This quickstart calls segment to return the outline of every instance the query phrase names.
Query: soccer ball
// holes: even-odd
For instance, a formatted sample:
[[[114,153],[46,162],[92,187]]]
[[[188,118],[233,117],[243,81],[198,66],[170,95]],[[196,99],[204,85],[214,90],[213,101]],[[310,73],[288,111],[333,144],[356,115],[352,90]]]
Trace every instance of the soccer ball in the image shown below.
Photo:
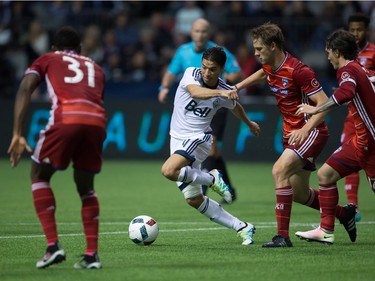
[[[152,217],[145,215],[141,215],[136,217],[130,222],[128,231],[129,237],[135,244],[140,245],[149,245],[153,243],[155,241],[157,237],[159,232],[159,228],[157,223]]]

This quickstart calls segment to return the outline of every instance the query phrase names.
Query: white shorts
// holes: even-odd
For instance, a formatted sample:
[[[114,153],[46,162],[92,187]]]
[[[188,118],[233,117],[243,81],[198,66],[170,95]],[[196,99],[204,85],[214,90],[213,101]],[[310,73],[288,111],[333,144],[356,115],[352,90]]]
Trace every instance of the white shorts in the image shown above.
[[[183,156],[186,158],[191,160],[191,168],[201,169],[201,164],[207,157],[209,155],[212,144],[212,138],[211,134],[202,134],[193,137],[189,139],[178,139],[171,136],[170,147],[170,154],[178,154]],[[202,187],[199,185],[187,185],[181,182],[175,182],[180,189],[184,195],[185,199],[193,198],[201,194],[202,194]]]
[[[212,134],[200,134],[188,139],[178,139],[171,136],[170,147],[170,151],[171,155],[174,154],[178,154],[183,156],[186,158],[191,160],[191,166],[194,168],[200,168],[201,163],[208,157],[212,144]]]

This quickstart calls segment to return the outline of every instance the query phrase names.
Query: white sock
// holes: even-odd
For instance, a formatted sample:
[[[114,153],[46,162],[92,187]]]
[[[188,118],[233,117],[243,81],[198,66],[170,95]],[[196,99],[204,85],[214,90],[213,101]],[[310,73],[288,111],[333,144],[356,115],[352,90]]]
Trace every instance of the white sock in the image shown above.
[[[213,181],[213,176],[208,173],[201,170],[199,169],[189,167],[191,166],[186,166],[182,168],[181,168],[177,181],[187,183],[202,185],[206,185],[208,186],[212,185]]]
[[[243,222],[226,211],[222,208],[222,206],[215,201],[205,196],[205,199],[203,203],[198,207],[198,211],[209,218],[211,220],[217,223],[226,227],[231,228],[237,231],[241,229],[246,226],[246,222]]]

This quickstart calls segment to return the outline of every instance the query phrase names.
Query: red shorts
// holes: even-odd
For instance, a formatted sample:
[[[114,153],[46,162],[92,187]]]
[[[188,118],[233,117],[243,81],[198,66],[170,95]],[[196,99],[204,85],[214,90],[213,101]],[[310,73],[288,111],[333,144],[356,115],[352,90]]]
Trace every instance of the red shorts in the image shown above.
[[[35,149],[32,158],[36,163],[50,165],[58,170],[62,170],[66,169],[71,161],[73,162],[73,167],[76,169],[96,173],[100,171],[102,163],[102,148],[106,135],[105,129],[97,126],[74,124],[56,124],[47,129],[40,132],[38,141]]]
[[[371,144],[367,149],[362,151],[357,148],[354,143],[354,139],[353,139],[346,142],[335,151],[328,159],[326,163],[339,173],[342,178],[354,172],[357,172],[362,169],[364,170],[367,176],[372,187],[374,188],[375,174],[375,144]]]
[[[327,142],[329,137],[328,129],[314,129],[309,135],[305,141],[300,145],[288,145],[288,139],[284,138],[283,145],[284,149],[288,148],[293,150],[306,164],[303,169],[311,171],[316,171],[316,166],[315,162],[317,157],[319,156]]]

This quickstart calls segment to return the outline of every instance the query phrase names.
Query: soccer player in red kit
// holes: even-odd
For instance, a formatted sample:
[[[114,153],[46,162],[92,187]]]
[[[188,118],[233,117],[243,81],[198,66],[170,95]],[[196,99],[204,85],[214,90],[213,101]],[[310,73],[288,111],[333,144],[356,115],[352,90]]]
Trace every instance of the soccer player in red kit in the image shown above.
[[[367,40],[368,34],[368,30],[370,19],[367,15],[361,13],[357,13],[350,16],[348,20],[348,31],[354,35],[357,43],[360,50],[357,57],[357,61],[363,66],[368,69],[375,70],[375,45],[368,42]],[[361,221],[361,215],[358,210],[358,190],[360,179],[359,173],[357,172],[349,175],[345,177],[345,188],[348,202],[353,204],[357,206],[356,221]],[[343,131],[341,135],[341,143],[344,143],[350,139],[355,135],[355,129],[353,120],[349,111],[345,120],[344,125]]]
[[[356,61],[358,50],[355,36],[349,32],[344,30],[338,30],[329,35],[326,41],[326,51],[328,55],[328,59],[332,65],[337,71],[337,77],[339,86],[329,100],[320,105],[315,107],[305,104],[300,105],[297,114],[308,114],[312,116],[325,112],[338,105],[348,104],[349,111],[353,119],[355,130],[355,136],[343,144],[333,153],[318,171],[318,177],[320,189],[321,222],[319,227],[313,230],[305,232],[297,232],[296,235],[301,238],[307,240],[328,243],[334,243],[334,232],[335,212],[339,198],[339,194],[337,188],[337,181],[342,178],[352,173],[363,169],[367,175],[370,185],[375,193],[375,108],[373,104],[375,93],[375,71],[369,70],[363,67]]]
[[[276,205],[275,209],[277,222],[277,233],[270,242],[264,243],[263,247],[269,248],[280,247],[293,247],[289,235],[289,229],[292,205],[292,201],[306,205],[319,211],[319,191],[309,187],[310,172],[315,170],[315,161],[327,142],[329,135],[327,127],[324,121],[326,114],[322,113],[311,117],[307,115],[298,117],[295,113],[301,103],[306,103],[319,106],[328,99],[311,68],[307,66],[284,50],[284,37],[280,28],[276,24],[267,23],[253,29],[251,33],[256,56],[262,64],[262,68],[235,86],[239,89],[245,88],[266,79],[272,93],[276,97],[277,104],[283,119],[283,143],[284,151],[274,165],[272,171],[275,184],[276,196]],[[344,207],[338,206],[337,211],[337,217],[347,230],[351,240],[355,240],[356,229],[348,231],[348,222],[354,220],[355,210],[355,205],[349,205]]]
[[[50,179],[56,171],[66,169],[72,160],[74,171],[74,181],[82,203],[82,209],[81,213],[86,243],[86,251],[82,260],[75,264],[73,268],[102,268],[98,256],[99,203],[94,188],[94,175],[100,171],[102,164],[102,147],[106,134],[106,116],[103,106],[104,84],[105,79],[103,71],[93,60],[79,54],[81,41],[79,35],[72,27],[64,26],[56,33],[53,40],[52,52],[45,54],[36,59],[26,71],[16,96],[14,114],[13,136],[8,150],[12,167],[17,166],[23,151],[32,152],[22,133],[24,118],[33,92],[43,80],[46,83],[51,104],[50,118],[44,130],[40,132],[38,141],[32,155],[31,180],[31,187],[35,209],[47,240],[47,250],[43,258],[36,263],[36,268],[44,268],[65,260],[65,252],[59,244],[55,215],[56,204],[54,195],[50,184]]]

